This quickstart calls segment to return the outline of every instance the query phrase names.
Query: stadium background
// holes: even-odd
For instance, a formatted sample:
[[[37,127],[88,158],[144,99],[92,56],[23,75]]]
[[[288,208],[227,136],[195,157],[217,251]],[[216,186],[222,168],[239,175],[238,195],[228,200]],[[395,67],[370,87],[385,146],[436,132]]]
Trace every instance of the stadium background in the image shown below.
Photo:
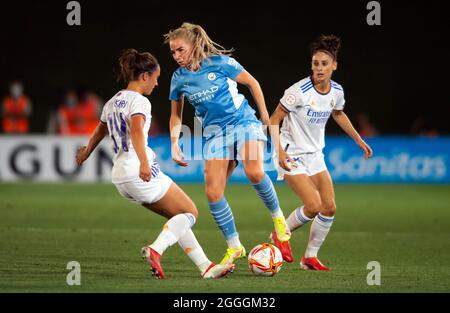
[[[33,116],[32,130],[37,133],[45,131],[49,110],[58,103],[60,94],[67,86],[83,86],[95,91],[107,101],[121,85],[116,82],[113,72],[120,50],[130,47],[155,53],[162,67],[160,85],[151,98],[158,121],[168,121],[170,106],[167,100],[171,74],[177,68],[161,35],[179,26],[182,21],[191,21],[203,25],[212,38],[226,47],[236,48],[234,55],[241,64],[258,79],[264,91],[269,111],[273,111],[285,89],[310,73],[308,44],[322,33],[333,33],[342,37],[342,48],[339,58],[339,69],[332,78],[345,87],[348,114],[352,116],[357,112],[366,112],[383,134],[408,134],[415,118],[422,116],[432,120],[434,127],[447,134],[450,130],[445,114],[441,114],[447,97],[435,89],[449,84],[448,65],[442,60],[447,22],[441,2],[432,0],[425,5],[420,1],[381,1],[382,26],[369,26],[366,22],[368,1],[323,1],[319,3],[304,1],[281,1],[276,4],[259,1],[229,2],[223,5],[201,0],[194,4],[163,1],[130,1],[125,3],[106,1],[80,1],[82,12],[81,26],[67,26],[67,1],[14,1],[4,5],[0,22],[4,47],[1,54],[0,94],[6,94],[10,80],[20,78],[36,106]],[[193,110],[186,106],[186,116],[192,116]],[[337,127],[330,122],[329,131],[335,132]],[[185,118],[187,125],[192,125],[193,119]],[[161,122],[162,127],[168,130],[168,123]]]
[[[450,128],[446,115],[448,102],[445,88],[449,85],[447,56],[443,44],[448,27],[442,2],[381,1],[381,26],[367,26],[367,1],[324,2],[282,1],[271,3],[256,1],[217,3],[209,2],[128,1],[122,4],[109,1],[80,1],[82,26],[67,26],[67,1],[16,1],[5,5],[1,12],[0,31],[5,44],[0,55],[0,94],[6,95],[10,81],[20,78],[33,102],[30,136],[0,135],[0,244],[2,252],[0,259],[0,291],[80,291],[227,292],[300,292],[319,291],[382,292],[449,291],[450,272],[449,211]],[[234,56],[261,84],[269,111],[273,111],[285,88],[309,74],[309,42],[322,33],[332,33],[343,38],[338,67],[333,79],[344,86],[346,94],[346,112],[353,121],[358,112],[365,112],[381,134],[367,139],[375,151],[374,160],[363,163],[360,152],[331,120],[327,128],[327,162],[337,185],[338,217],[320,255],[335,269],[329,276],[298,272],[296,263],[284,265],[284,270],[272,280],[259,280],[251,276],[243,262],[230,279],[213,284],[200,281],[188,259],[175,248],[166,253],[169,280],[159,285],[148,279],[136,251],[159,232],[162,219],[120,199],[112,185],[94,182],[108,182],[111,152],[107,144],[81,170],[73,166],[73,152],[87,139],[54,136],[45,133],[49,113],[56,108],[66,87],[81,87],[93,90],[105,100],[123,86],[115,81],[114,72],[119,51],[129,47],[150,51],[157,56],[162,68],[159,86],[150,97],[155,117],[164,131],[160,136],[149,140],[150,145],[157,150],[165,171],[180,182],[199,207],[200,217],[195,229],[209,256],[216,261],[226,247],[208,211],[203,191],[201,161],[192,161],[189,170],[182,172],[170,162],[167,136],[170,105],[167,99],[171,73],[176,68],[161,35],[185,21],[201,24],[216,42],[236,49]],[[248,248],[266,239],[271,222],[248,185],[230,184],[226,194],[234,210],[241,235]],[[83,286],[71,287],[65,283],[66,265],[69,260],[79,260],[83,269]],[[382,270],[382,286],[368,286],[366,264],[373,260],[380,261]],[[286,214],[300,204],[283,182],[276,187]],[[292,240],[297,259],[306,243],[307,228]],[[185,105],[184,123],[192,128],[194,123],[192,107]],[[417,119],[426,121],[425,133],[415,132],[412,127]],[[245,182],[242,171],[238,171],[232,181]]]

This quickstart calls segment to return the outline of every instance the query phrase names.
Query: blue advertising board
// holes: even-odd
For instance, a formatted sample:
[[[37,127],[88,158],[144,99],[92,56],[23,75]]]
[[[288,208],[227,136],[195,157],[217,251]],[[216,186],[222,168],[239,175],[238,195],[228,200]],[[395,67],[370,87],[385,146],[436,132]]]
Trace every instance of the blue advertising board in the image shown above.
[[[450,137],[427,138],[415,137],[374,137],[366,140],[375,152],[371,159],[364,160],[362,152],[350,138],[345,136],[327,136],[324,152],[327,165],[334,182],[351,183],[450,183]],[[201,137],[193,137],[189,143],[179,141],[188,162],[188,167],[182,167],[175,164],[171,158],[171,152],[170,141],[168,136],[149,137],[149,144],[158,156],[158,160],[164,172],[170,176],[176,181],[183,182],[203,182],[203,173],[204,163],[202,159],[203,143]],[[274,182],[276,180],[276,172],[271,156],[271,148],[268,144],[265,153],[265,169]],[[248,182],[241,163],[232,175],[231,182]]]

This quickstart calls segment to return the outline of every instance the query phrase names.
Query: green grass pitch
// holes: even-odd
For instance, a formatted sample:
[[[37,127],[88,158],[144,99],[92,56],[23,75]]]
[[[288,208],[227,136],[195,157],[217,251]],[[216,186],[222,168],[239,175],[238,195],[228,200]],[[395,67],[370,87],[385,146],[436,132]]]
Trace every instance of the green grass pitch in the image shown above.
[[[280,273],[270,278],[254,276],[249,270],[245,260],[239,260],[235,271],[228,278],[217,280],[202,280],[196,268],[177,245],[167,250],[162,260],[167,279],[159,281],[151,277],[147,266],[140,257],[140,248],[154,240],[161,229],[164,219],[121,198],[112,184],[0,184],[0,292],[241,292],[245,293],[272,292],[450,292],[450,185],[336,185],[336,195],[338,209],[334,225],[319,254],[321,260],[332,268],[331,272],[299,271],[298,262],[306,246],[309,225],[295,232],[291,240],[295,258],[294,263],[284,263]],[[258,243],[267,242],[272,226],[269,214],[250,185],[228,185],[226,195],[232,207],[241,239],[248,251]],[[202,185],[181,185],[197,204],[200,213],[194,231],[211,260],[219,261],[226,248],[225,242],[209,213]],[[283,210],[287,216],[300,202],[286,185],[275,185]],[[81,264],[81,286],[66,285],[67,263],[74,260]],[[368,286],[366,279],[369,272],[366,265],[371,261],[378,261],[381,266],[381,286]]]

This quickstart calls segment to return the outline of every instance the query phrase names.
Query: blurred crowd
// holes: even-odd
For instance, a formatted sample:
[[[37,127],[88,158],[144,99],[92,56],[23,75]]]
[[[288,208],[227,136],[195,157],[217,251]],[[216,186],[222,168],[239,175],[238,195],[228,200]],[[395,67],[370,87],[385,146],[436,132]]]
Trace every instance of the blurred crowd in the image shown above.
[[[94,93],[89,91],[79,91],[72,89],[68,89],[55,111],[51,112],[47,126],[47,132],[70,136],[77,135],[89,135],[94,131],[98,123],[103,103],[102,99]]]
[[[104,103],[102,98],[92,91],[80,89],[67,89],[55,109],[50,112],[46,127],[47,133],[65,136],[71,136],[90,135],[95,129],[99,121]],[[29,96],[25,93],[25,89],[21,81],[12,81],[9,87],[9,93],[3,98],[1,114],[2,122],[2,132],[6,134],[26,134],[30,132],[30,123],[32,116],[32,111],[33,105]],[[160,133],[160,128],[157,123],[156,119],[152,116],[152,126],[149,135],[156,135]]]
[[[96,93],[88,90],[76,89],[67,89],[56,109],[50,112],[47,124],[47,133],[67,136],[90,135],[98,124],[104,102]],[[3,98],[1,114],[2,122],[2,132],[8,134],[26,134],[30,132],[30,120],[32,115],[33,105],[28,95],[26,95],[22,81],[11,81],[9,88],[9,93]],[[367,113],[363,112],[359,112],[351,117],[358,132],[365,138],[379,136],[379,131],[375,125],[371,122]],[[432,123],[423,116],[419,116],[413,122],[411,127],[410,134],[416,136],[435,137],[439,135],[439,131],[434,127]],[[161,129],[154,115],[152,117],[152,125],[150,129],[149,135],[154,136],[160,134]]]
[[[22,83],[19,81],[13,81],[10,86],[9,93],[8,95],[4,97],[2,104],[2,124],[4,133],[15,134],[25,134],[29,132],[29,122],[32,111],[32,104],[29,98],[24,93],[24,89]]]

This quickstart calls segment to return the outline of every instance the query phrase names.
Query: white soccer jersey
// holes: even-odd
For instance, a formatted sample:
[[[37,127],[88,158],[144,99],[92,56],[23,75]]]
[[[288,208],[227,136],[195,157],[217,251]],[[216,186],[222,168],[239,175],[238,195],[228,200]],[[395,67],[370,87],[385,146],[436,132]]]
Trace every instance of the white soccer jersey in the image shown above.
[[[139,177],[139,171],[140,163],[136,153],[132,145],[130,133],[131,129],[131,117],[135,115],[139,114],[145,117],[145,122],[143,130],[148,159],[151,166],[155,157],[154,153],[147,145],[148,133],[151,123],[151,103],[147,98],[136,92],[127,90],[122,90],[115,95],[104,105],[101,117],[101,121],[107,124],[109,133],[113,143],[114,159],[113,157],[112,182],[115,184],[127,182],[134,180]]]
[[[299,81],[286,90],[280,102],[283,107],[289,114],[284,118],[280,138],[281,143],[283,150],[289,143],[288,153],[295,155],[303,153],[312,153],[323,149],[325,145],[325,141],[324,137],[325,131],[325,126],[333,110],[343,110],[345,102],[343,87],[331,80],[331,86],[330,91],[326,94],[322,94],[316,90],[309,76]]]

